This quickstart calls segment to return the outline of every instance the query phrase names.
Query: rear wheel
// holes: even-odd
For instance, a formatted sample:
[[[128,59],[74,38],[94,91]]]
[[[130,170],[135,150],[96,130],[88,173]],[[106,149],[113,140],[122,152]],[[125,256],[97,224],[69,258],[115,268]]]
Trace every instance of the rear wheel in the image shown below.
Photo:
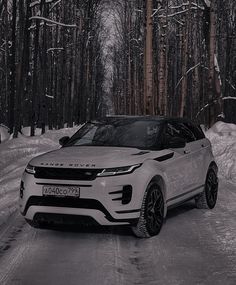
[[[195,200],[197,208],[202,209],[212,209],[215,207],[217,199],[218,193],[218,180],[216,172],[213,168],[210,168],[208,171],[206,179],[204,191],[199,195],[195,198]]]
[[[139,220],[136,226],[132,228],[134,234],[138,237],[144,238],[153,236],[158,234],[160,231],[163,224],[164,218],[164,200],[162,192],[158,184],[154,182],[151,182],[148,186],[146,192],[145,192],[141,209]]]

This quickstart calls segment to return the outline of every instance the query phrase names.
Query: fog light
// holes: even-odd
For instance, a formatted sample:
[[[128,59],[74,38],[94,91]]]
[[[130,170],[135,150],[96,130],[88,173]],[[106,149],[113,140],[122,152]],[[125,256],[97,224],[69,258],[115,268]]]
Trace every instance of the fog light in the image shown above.
[[[25,182],[21,181],[20,186],[20,197],[22,200],[24,193],[24,183]]]
[[[122,204],[127,204],[131,201],[132,195],[132,186],[130,185],[126,185],[123,187],[122,198]]]

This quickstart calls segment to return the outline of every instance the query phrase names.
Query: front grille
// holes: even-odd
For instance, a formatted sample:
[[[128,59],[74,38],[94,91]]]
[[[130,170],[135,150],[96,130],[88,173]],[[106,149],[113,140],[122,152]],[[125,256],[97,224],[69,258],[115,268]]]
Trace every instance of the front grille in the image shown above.
[[[65,168],[61,168],[41,167],[35,167],[35,172],[34,177],[37,178],[45,179],[66,180],[81,180],[90,181],[95,179],[98,173],[102,171],[101,169],[81,169]]]

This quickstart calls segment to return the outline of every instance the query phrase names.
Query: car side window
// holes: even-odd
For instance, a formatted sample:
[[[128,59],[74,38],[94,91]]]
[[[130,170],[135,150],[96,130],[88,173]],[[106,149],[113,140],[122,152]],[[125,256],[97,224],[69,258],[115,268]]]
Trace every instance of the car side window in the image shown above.
[[[175,124],[169,123],[168,123],[166,128],[166,132],[167,136],[172,137],[180,137],[180,131],[177,129],[176,128],[174,125]]]
[[[183,139],[188,143],[196,140],[196,139],[193,133],[184,123],[180,122],[172,122],[167,124],[167,135],[171,136],[172,137],[179,137]]]
[[[188,122],[184,124],[191,130],[191,131],[194,135],[196,139],[196,140],[200,140],[205,138],[205,136],[200,126],[197,126],[192,124]]]

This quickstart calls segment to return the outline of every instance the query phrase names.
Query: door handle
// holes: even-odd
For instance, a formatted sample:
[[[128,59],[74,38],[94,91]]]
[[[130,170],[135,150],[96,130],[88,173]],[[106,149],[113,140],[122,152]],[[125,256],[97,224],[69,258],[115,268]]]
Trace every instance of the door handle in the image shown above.
[[[188,154],[192,151],[189,150],[184,150],[184,154]]]

